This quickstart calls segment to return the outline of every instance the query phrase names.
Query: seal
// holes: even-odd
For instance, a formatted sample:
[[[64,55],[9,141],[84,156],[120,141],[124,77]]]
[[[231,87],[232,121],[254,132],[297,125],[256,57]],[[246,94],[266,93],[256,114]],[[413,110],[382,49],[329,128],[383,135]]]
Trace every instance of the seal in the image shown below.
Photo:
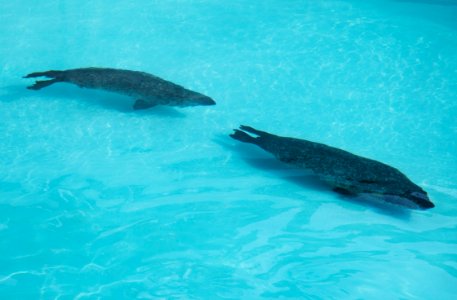
[[[414,209],[429,209],[435,206],[430,200],[427,194],[422,188],[415,184],[397,169],[378,161],[362,157],[340,149],[323,144],[300,139],[279,136],[258,130],[248,126],[240,126],[240,130],[235,129],[231,137],[242,142],[255,144],[266,151],[271,153],[280,161],[302,168],[310,170],[319,178],[331,186],[335,192],[346,195],[374,197],[386,202]]]
[[[120,93],[137,99],[133,106],[134,109],[146,109],[158,105],[181,106],[213,105],[217,103],[208,96],[189,90],[181,86],[148,73],[136,71],[108,68],[90,68],[83,68],[60,71],[53,70],[44,72],[34,72],[23,77],[26,78],[47,77],[52,79],[48,80],[37,81],[27,89],[38,90],[59,82],[65,82],[75,84],[82,88],[100,89]]]

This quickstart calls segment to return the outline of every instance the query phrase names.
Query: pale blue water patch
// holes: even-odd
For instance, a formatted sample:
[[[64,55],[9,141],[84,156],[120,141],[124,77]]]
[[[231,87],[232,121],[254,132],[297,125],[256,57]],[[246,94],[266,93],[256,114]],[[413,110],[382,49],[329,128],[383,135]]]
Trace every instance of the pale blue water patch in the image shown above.
[[[455,1],[191,1],[136,1],[128,4],[109,1],[2,1],[0,5],[0,293],[1,299],[453,299],[457,293],[457,120],[457,30]],[[241,145],[226,136],[242,123],[270,132],[326,143],[394,165],[427,190],[436,207],[432,210],[407,212],[347,201],[302,172],[291,170],[251,145]],[[62,83],[37,92],[24,89],[31,81],[20,78],[29,72],[89,66],[105,66],[146,71],[211,96],[218,104],[212,107],[168,108],[160,107],[141,112],[131,110],[133,99],[101,91],[85,90]]]

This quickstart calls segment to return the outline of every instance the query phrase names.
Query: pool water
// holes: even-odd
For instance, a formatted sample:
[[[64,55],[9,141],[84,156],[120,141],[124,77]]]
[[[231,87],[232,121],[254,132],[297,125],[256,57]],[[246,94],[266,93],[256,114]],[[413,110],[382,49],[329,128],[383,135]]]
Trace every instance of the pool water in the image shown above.
[[[0,1],[0,299],[455,299],[457,292],[457,123],[457,2],[452,0],[294,1],[220,1],[208,0],[154,1],[20,1]],[[257,147],[240,143],[227,136],[242,123],[279,135],[301,138],[331,145],[393,165],[426,190],[437,207],[427,211],[405,210],[351,201],[330,191],[309,175],[280,163]],[[58,70],[91,66],[122,68],[148,72],[212,97],[218,105],[182,108],[158,107],[143,111],[132,111],[133,98],[59,83],[37,92],[24,88],[34,82],[20,77],[35,71]]]

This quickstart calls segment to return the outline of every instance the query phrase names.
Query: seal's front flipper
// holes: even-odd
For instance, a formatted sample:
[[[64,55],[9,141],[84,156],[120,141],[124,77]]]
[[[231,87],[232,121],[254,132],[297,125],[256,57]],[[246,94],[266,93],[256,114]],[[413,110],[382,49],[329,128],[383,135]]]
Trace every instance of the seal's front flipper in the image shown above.
[[[154,103],[152,103],[142,99],[140,99],[136,101],[133,106],[134,109],[137,110],[145,109],[156,106],[156,104]]]
[[[342,195],[349,196],[354,196],[356,195],[352,192],[344,188],[340,187],[334,187],[332,190],[337,193]]]
[[[55,79],[51,79],[53,80],[36,81],[35,84],[32,85],[27,87],[27,89],[37,90],[41,90],[40,89],[48,86],[60,81],[61,80]]]

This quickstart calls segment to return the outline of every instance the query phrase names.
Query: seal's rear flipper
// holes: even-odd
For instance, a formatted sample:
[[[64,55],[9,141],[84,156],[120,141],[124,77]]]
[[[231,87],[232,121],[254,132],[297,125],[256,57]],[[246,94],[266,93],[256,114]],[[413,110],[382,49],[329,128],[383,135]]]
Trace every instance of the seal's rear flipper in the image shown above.
[[[24,78],[30,78],[41,77],[54,78],[50,80],[38,81],[36,81],[34,85],[26,87],[29,89],[36,90],[38,90],[53,84],[57,82],[65,81],[64,75],[64,71],[47,71],[45,72],[37,72],[31,73],[23,77]]]
[[[58,71],[50,70],[52,71],[41,72],[37,72],[31,73],[23,77],[24,78],[32,78],[38,77],[57,78],[62,78],[63,76],[64,71]]]
[[[235,132],[229,135],[231,137],[242,142],[256,144],[256,138],[255,138],[240,130],[236,129],[234,130]]]
[[[41,90],[40,89],[48,86],[60,81],[61,80],[55,79],[51,79],[53,80],[37,81],[36,81],[34,85],[28,86],[27,89],[37,90]]]
[[[240,129],[247,132],[252,133],[256,135],[261,136],[270,135],[269,133],[257,130],[249,126],[242,125],[241,124]]]
[[[134,103],[133,108],[136,110],[146,109],[152,107],[157,105],[155,104],[142,99],[139,99]]]

